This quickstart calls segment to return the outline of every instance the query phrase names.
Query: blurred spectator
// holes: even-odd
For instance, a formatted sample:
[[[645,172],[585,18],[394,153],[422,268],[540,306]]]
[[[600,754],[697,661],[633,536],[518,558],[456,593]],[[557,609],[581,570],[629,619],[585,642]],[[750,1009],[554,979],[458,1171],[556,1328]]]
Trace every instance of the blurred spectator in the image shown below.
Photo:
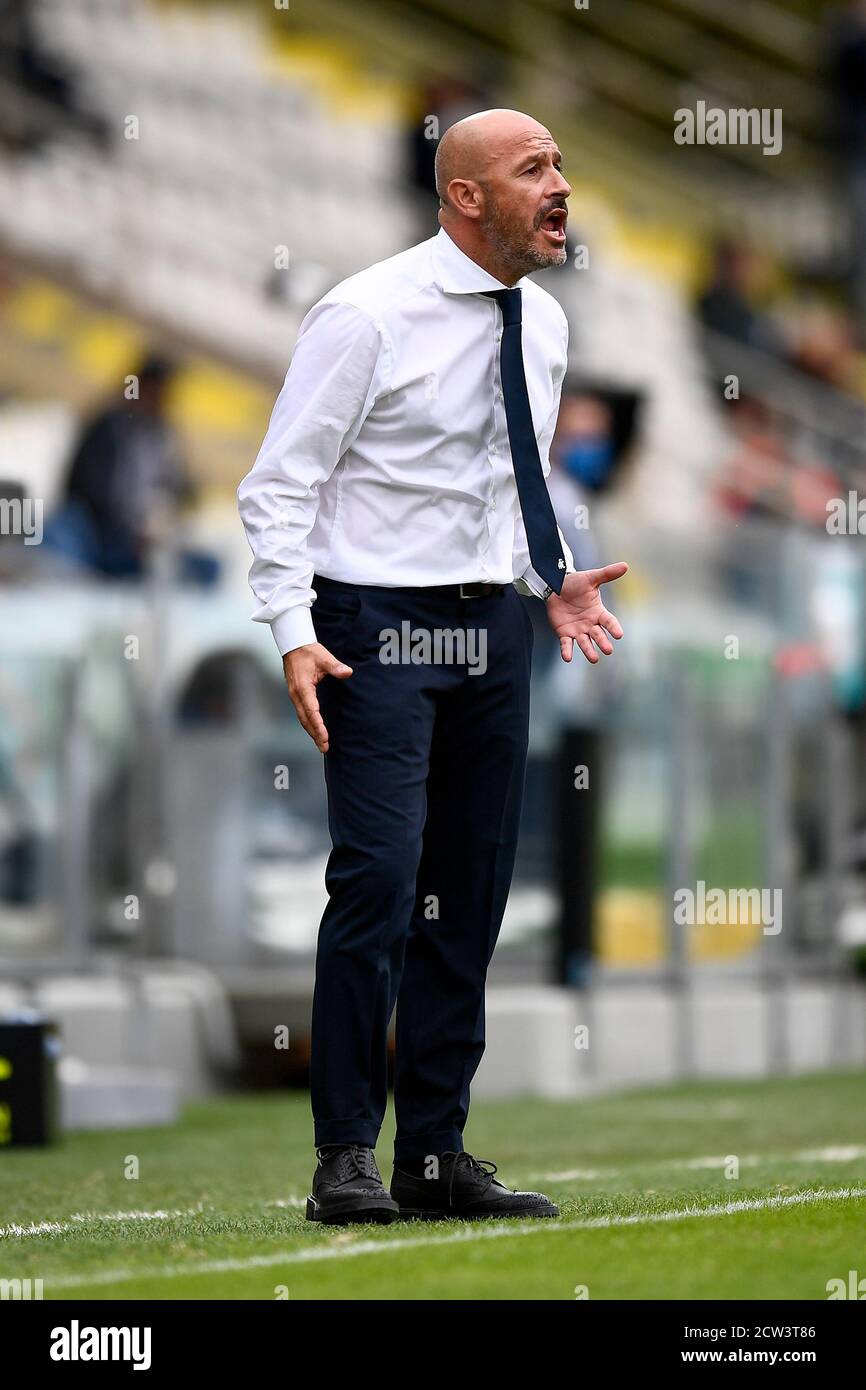
[[[772,356],[810,377],[844,392],[857,392],[858,364],[855,323],[846,311],[835,306],[807,300],[799,287],[777,304],[772,315],[762,307],[759,291],[763,268],[760,258],[747,245],[724,239],[716,245],[708,283],[696,302],[696,314],[709,335],[704,347],[708,367],[721,394],[725,391],[730,371],[740,372],[733,347],[737,345]],[[748,370],[748,357],[741,370]]]
[[[571,550],[577,569],[592,568],[602,563],[595,522],[594,499],[614,489],[623,459],[634,437],[639,401],[636,393],[589,384],[574,377],[567,377],[563,387],[557,424],[550,450],[551,468],[547,483],[557,521]],[[532,599],[527,603],[535,631],[535,664],[537,669],[548,667],[558,655],[559,645],[549,626],[544,608]]]
[[[40,856],[40,841],[35,813],[28,793],[26,781],[22,780],[11,749],[5,746],[0,752],[0,903],[22,905],[37,901],[39,888]],[[4,715],[9,713],[4,707]]]
[[[628,451],[635,438],[641,401],[637,392],[597,384],[569,375],[563,385],[558,420],[550,452],[552,469],[548,484],[552,494],[561,489],[561,479],[570,479],[572,491],[567,498],[585,502],[588,494],[607,493],[617,481]]]
[[[611,410],[603,400],[582,390],[566,389],[563,393],[556,430],[551,447],[551,469],[548,488],[557,518],[573,553],[576,567],[583,570],[599,564],[599,549],[590,525],[590,495],[599,491],[607,479],[614,461],[614,447]]]
[[[457,77],[438,75],[418,90],[413,117],[406,133],[408,174],[410,184],[415,194],[418,211],[418,236],[423,240],[435,234],[438,229],[438,214],[439,202],[435,184],[435,158],[439,139],[451,125],[471,114],[490,108],[495,102],[490,90],[480,83],[469,82]]]
[[[818,459],[798,457],[791,449],[782,418],[762,400],[746,396],[730,402],[728,408],[735,437],[733,452],[715,491],[718,506],[730,523],[721,573],[729,595],[744,606],[772,615],[777,611],[776,564],[766,564],[775,544],[782,544],[783,524],[794,524],[823,535],[826,527],[828,499],[840,495],[843,483],[831,467]],[[755,526],[742,528],[742,521],[758,523],[757,536]]]
[[[734,451],[716,493],[718,504],[734,520],[751,519],[784,520],[824,529],[827,517],[826,504],[828,499],[839,494],[843,484],[833,470],[819,461],[795,458],[789,449],[781,420],[765,402],[746,396],[730,403],[730,417],[735,435]]]
[[[858,392],[858,365],[855,324],[845,312],[831,307],[810,305],[796,310],[790,316],[790,334],[792,341],[790,360],[793,366],[815,379],[844,392]]]
[[[696,303],[698,316],[705,329],[748,346],[774,352],[779,350],[778,336],[769,320],[757,306],[756,282],[759,265],[756,255],[745,245],[724,238],[715,246],[709,282]]]
[[[37,148],[56,131],[72,127],[104,144],[109,141],[109,129],[105,120],[87,107],[78,94],[75,74],[71,68],[46,48],[33,17],[31,0],[0,0],[0,139],[8,145],[26,150]]]
[[[556,711],[560,740],[554,760],[555,788],[548,832],[558,847],[557,872],[561,902],[557,947],[556,979],[572,988],[585,985],[593,954],[592,931],[598,887],[600,830],[604,804],[605,768],[609,734],[600,725],[601,713],[615,697],[616,671],[594,670],[574,657],[570,664],[561,661],[558,641],[551,631],[541,604],[531,601],[535,629],[534,668],[547,676],[543,699],[548,711]],[[639,400],[635,393],[593,385],[574,377],[565,378],[556,429],[550,450],[551,468],[547,484],[559,525],[572,551],[576,568],[592,568],[603,562],[597,524],[597,499],[615,490],[620,477],[620,465],[634,437]],[[576,799],[574,793],[574,770],[579,767],[590,769],[589,781]]]
[[[167,395],[177,369],[169,359],[154,355],[147,357],[138,370],[138,399],[110,403],[85,424],[74,451],[66,483],[65,504],[46,530],[46,545],[72,562],[106,577],[138,579],[144,575],[152,546],[172,532],[182,505],[190,501],[194,491],[182,463],[178,437],[166,417]],[[210,582],[217,576],[214,564],[207,556],[183,555],[183,577]]]
[[[830,98],[830,144],[837,170],[840,194],[847,210],[849,222],[849,257],[848,276],[852,306],[857,316],[861,343],[866,339],[866,3],[862,0],[849,0],[841,9],[830,9],[827,36],[827,76]]]
[[[746,395],[729,403],[729,417],[735,433],[734,450],[716,491],[716,499],[721,509],[736,521],[746,518],[780,518],[784,515],[785,481],[789,464],[782,431],[772,411],[763,401]]]

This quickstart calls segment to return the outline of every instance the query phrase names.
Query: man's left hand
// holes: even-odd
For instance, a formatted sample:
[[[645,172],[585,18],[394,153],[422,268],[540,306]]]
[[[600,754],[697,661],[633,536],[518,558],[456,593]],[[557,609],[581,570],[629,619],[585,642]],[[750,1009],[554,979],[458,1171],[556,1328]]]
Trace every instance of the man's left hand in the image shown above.
[[[560,639],[561,657],[566,662],[571,662],[575,642],[589,663],[596,664],[599,659],[598,651],[610,656],[614,649],[609,637],[619,640],[623,635],[623,630],[617,618],[605,608],[600,595],[600,587],[619,578],[627,572],[629,566],[622,561],[599,568],[567,574],[560,594],[551,594],[546,603],[550,625]]]

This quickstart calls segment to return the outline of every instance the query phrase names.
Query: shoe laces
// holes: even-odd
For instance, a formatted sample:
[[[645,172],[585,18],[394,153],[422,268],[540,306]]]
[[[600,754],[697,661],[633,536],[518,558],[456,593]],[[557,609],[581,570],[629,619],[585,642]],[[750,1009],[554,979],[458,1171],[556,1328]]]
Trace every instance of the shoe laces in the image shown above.
[[[373,1152],[370,1148],[358,1145],[352,1145],[344,1148],[338,1153],[339,1163],[338,1173],[341,1181],[355,1177],[359,1177],[375,1179],[379,1177]],[[329,1157],[321,1150],[317,1150],[317,1154],[320,1159]]]
[[[498,1166],[489,1160],[477,1159],[465,1151],[460,1152],[443,1154],[442,1158],[451,1158],[448,1188],[448,1206],[452,1206],[452,1196],[455,1179],[457,1174],[461,1169],[477,1179],[483,1179],[483,1191],[487,1189],[492,1182]]]

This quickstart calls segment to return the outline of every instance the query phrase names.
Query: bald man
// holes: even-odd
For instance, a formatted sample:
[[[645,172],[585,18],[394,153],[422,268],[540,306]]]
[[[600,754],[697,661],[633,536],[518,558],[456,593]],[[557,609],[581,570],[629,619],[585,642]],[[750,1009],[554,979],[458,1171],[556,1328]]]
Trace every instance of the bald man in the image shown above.
[[[568,187],[556,142],[545,127],[519,111],[491,110],[468,117],[445,131],[436,154],[439,234],[336,285],[306,316],[259,455],[239,489],[239,506],[254,557],[249,580],[259,604],[253,618],[271,625],[298,720],[323,754],[332,850],[325,873],[328,901],[319,930],[311,1042],[311,1095],[318,1162],[307,1207],[308,1219],[337,1224],[405,1218],[555,1217],[559,1210],[544,1194],[511,1191],[463,1147],[470,1084],[485,1048],[484,990],[513,872],[527,749],[532,625],[517,591],[543,602],[567,662],[576,646],[589,663],[611,653],[622,628],[601,600],[601,586],[626,572],[624,563],[578,573],[553,515],[545,480],[567,356],[567,322],[558,302],[526,276],[565,261]],[[374,1155],[387,1100],[387,1031],[396,1004],[394,1174],[386,1191]]]

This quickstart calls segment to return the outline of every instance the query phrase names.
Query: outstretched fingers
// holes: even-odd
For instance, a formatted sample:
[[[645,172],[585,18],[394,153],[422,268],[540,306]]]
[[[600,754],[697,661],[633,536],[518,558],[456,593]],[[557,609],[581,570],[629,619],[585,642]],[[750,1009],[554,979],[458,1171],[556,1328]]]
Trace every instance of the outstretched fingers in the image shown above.
[[[607,631],[611,636],[617,640],[621,639],[623,635],[623,629],[617,618],[607,610],[603,609],[598,619],[599,626]]]
[[[590,631],[590,635],[595,644],[604,655],[612,655],[614,648],[607,634],[600,625],[596,624]]]

